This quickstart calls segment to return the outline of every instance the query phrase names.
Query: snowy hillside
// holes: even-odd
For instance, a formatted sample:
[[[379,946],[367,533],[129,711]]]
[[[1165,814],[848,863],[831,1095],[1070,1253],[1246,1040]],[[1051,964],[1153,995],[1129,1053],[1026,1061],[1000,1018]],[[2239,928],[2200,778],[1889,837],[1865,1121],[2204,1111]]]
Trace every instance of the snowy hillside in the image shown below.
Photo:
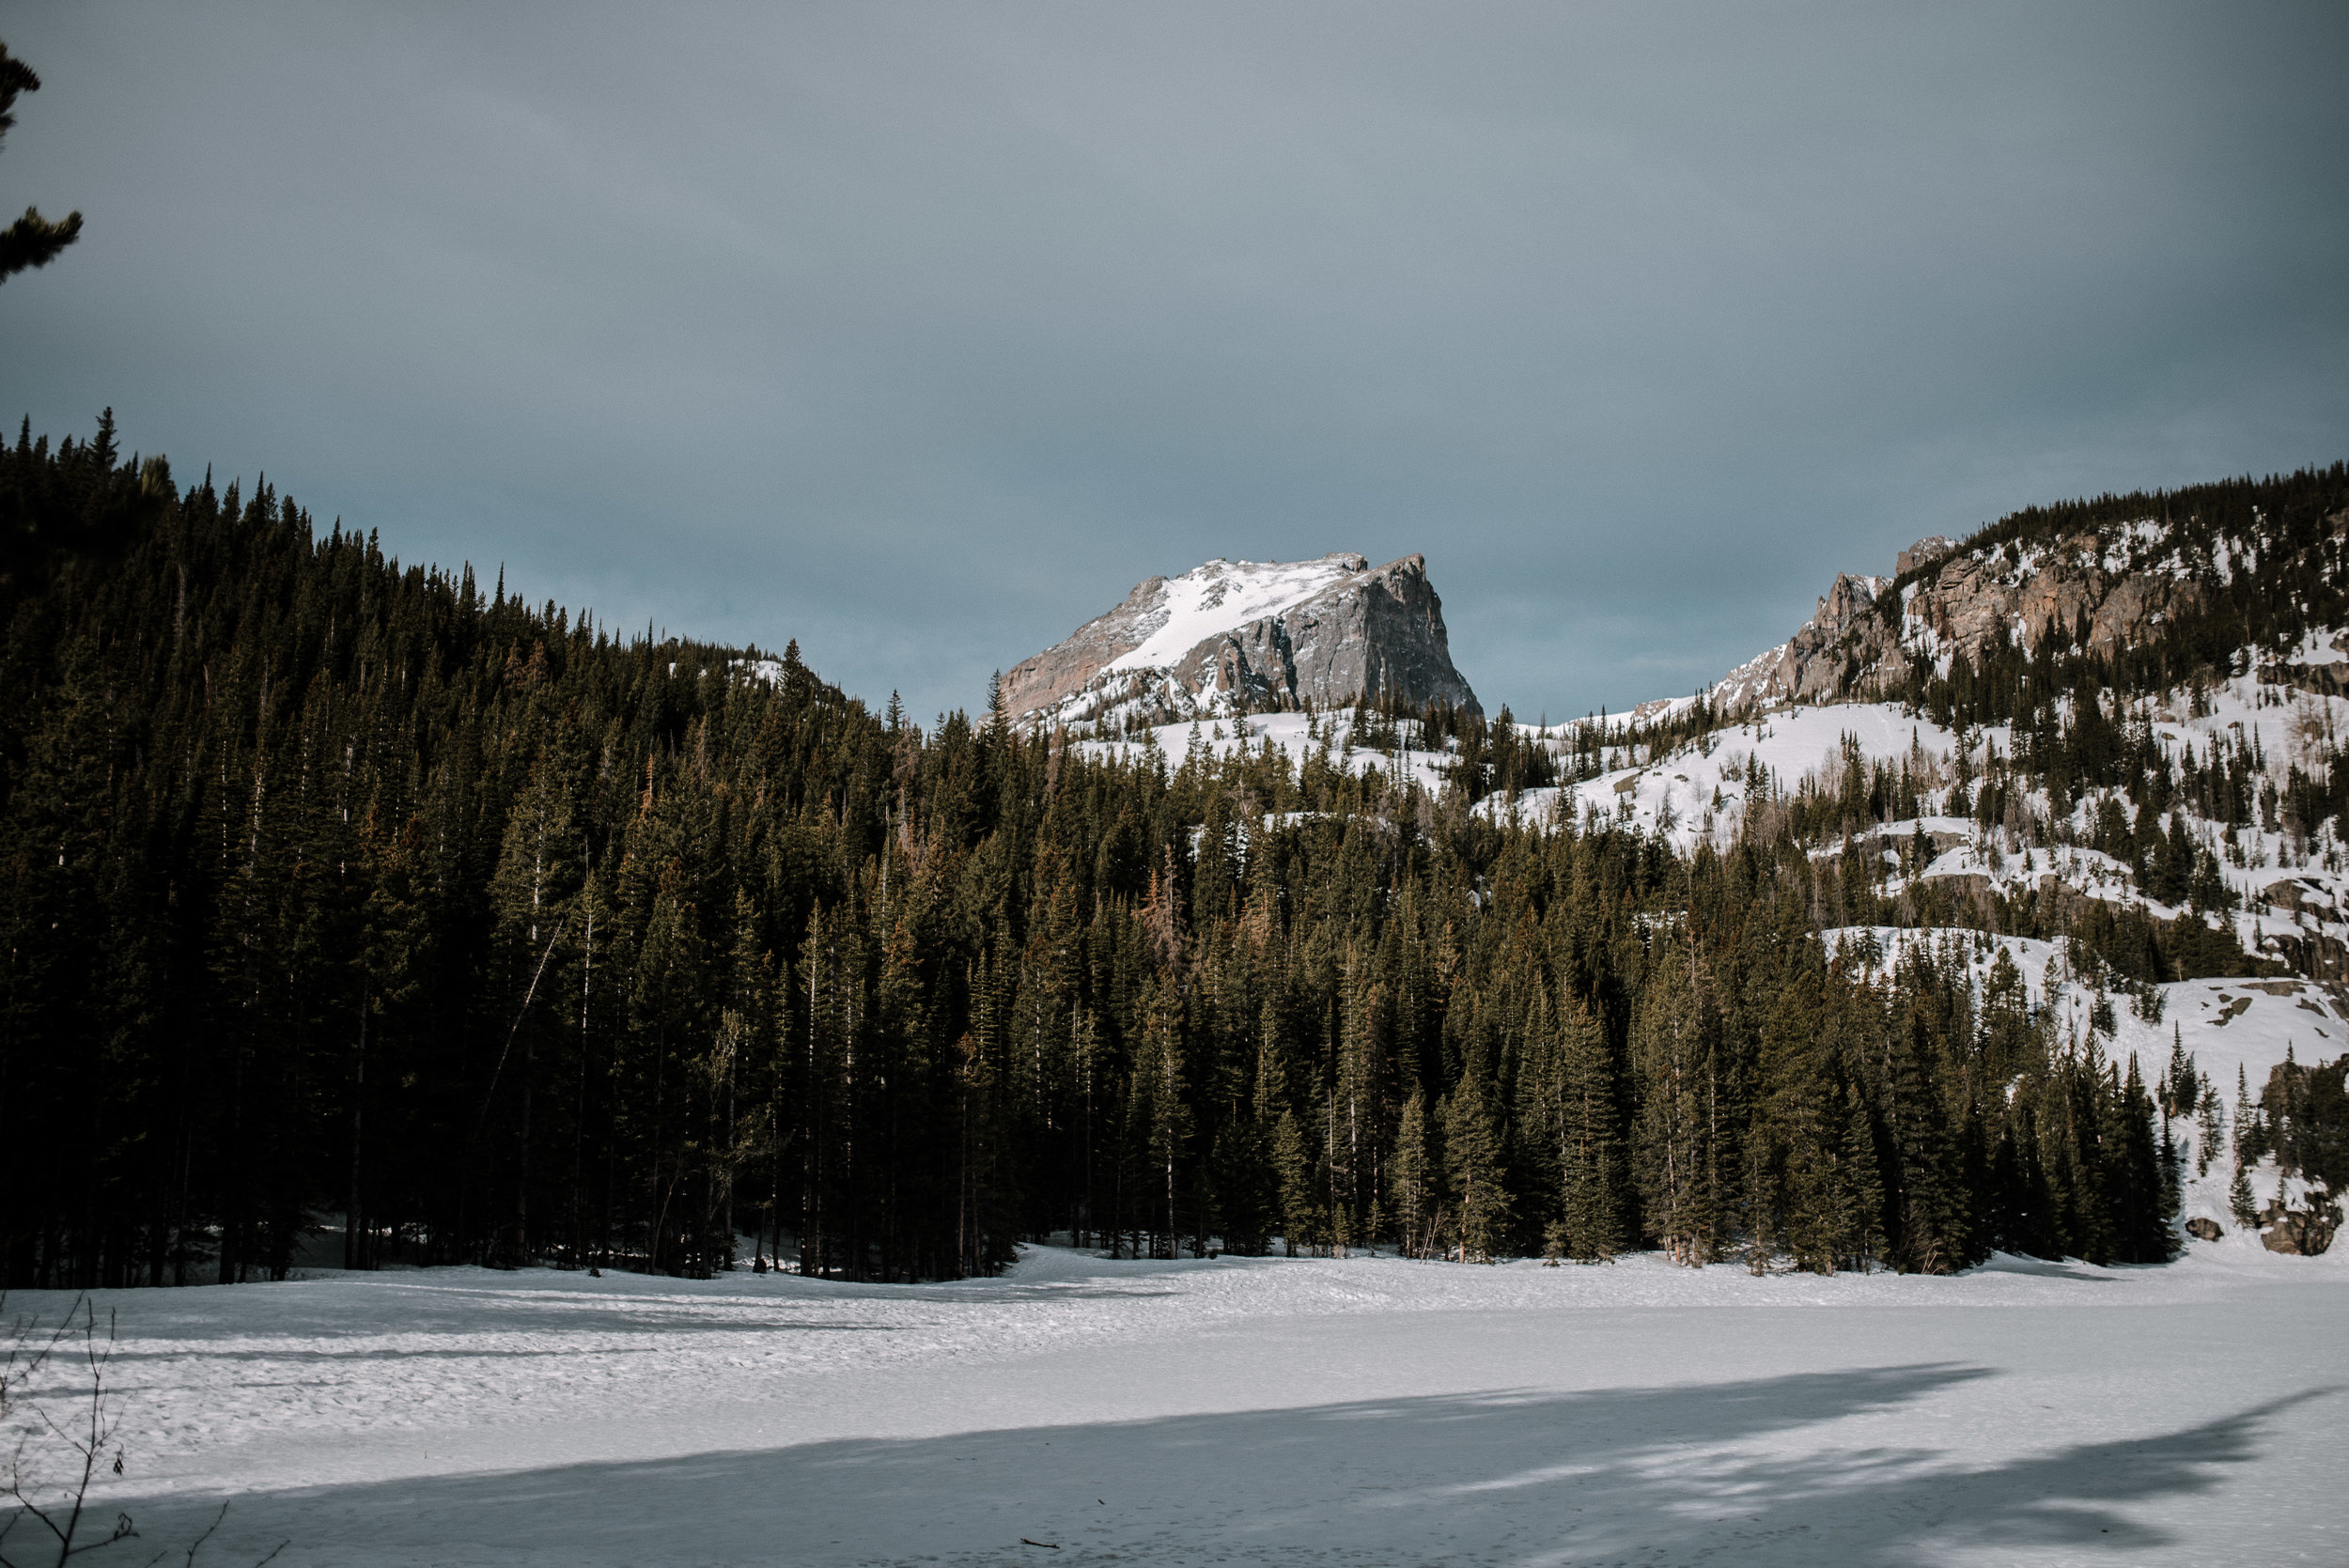
[[[2085,791],[2060,818],[2045,787],[2021,792],[2015,811],[1994,823],[1945,811],[1956,788],[1961,753],[1969,769],[2014,751],[2011,728],[1992,725],[1960,736],[1892,704],[1797,705],[1757,712],[1635,763],[1613,752],[1604,772],[1569,784],[1486,797],[1477,809],[1489,817],[1530,825],[1602,823],[1660,836],[1685,855],[1705,841],[1725,848],[1746,829],[1749,811],[1806,789],[1832,793],[1852,760],[1906,769],[1919,784],[1917,813],[1875,821],[1852,843],[1883,861],[1883,891],[1950,881],[2008,895],[2054,886],[2170,922],[2187,911],[2144,891],[2126,863],[2088,845],[2108,800],[2135,814],[2117,791]],[[2238,903],[2227,918],[2246,952],[2279,955],[2278,937],[2349,943],[2349,858],[2329,824],[2298,840],[2281,825],[2229,829],[2179,805],[2172,813]],[[1439,795],[1452,784],[1457,748],[1418,746],[1410,721],[1396,725],[1397,745],[1358,745],[1349,713],[1284,713],[1155,726],[1134,740],[1077,742],[1087,754],[1137,762],[1155,752],[1173,767],[1196,754],[1220,759],[1271,750],[1300,770],[1311,757],[1349,773],[1372,770]],[[2263,759],[2266,784],[2280,785],[2293,765],[2309,762],[2309,737],[2349,728],[2349,698],[2280,689],[2246,675],[2224,683],[2190,705],[2182,693],[2132,705],[2115,717],[2140,723],[2171,758],[2208,757],[2216,745],[2240,746]],[[1568,757],[1579,722],[1518,728],[1528,740]],[[1835,857],[1847,847],[1841,837],[1812,846],[1813,858]],[[1921,866],[1904,861],[1921,835],[1932,853]]]
[[[2015,753],[2011,726],[1985,726],[1959,736],[1894,704],[1793,705],[1754,712],[1654,756],[1620,757],[1595,777],[1483,802],[1483,811],[1532,822],[1597,819],[1665,836],[1684,854],[1703,842],[1733,843],[1750,806],[1809,787],[1832,793],[1852,757],[1906,770],[1918,784],[1919,813],[1878,820],[1863,837],[1888,864],[1887,892],[1897,893],[1910,875],[1922,881],[1961,877],[2001,893],[2041,886],[2048,877],[2079,893],[2173,920],[2182,908],[2147,895],[2120,861],[2087,846],[2107,801],[2117,804],[2134,828],[2139,809],[2117,791],[2086,789],[2058,815],[2045,786],[2023,791],[1997,823],[1946,813],[1961,772]],[[2333,823],[2296,836],[2270,814],[2259,823],[2231,828],[2181,804],[2171,809],[2194,844],[2211,851],[2216,871],[2239,905],[2230,917],[2247,952],[2277,951],[2272,938],[2294,935],[2349,942],[2349,860]],[[2174,764],[2238,749],[2256,766],[2255,789],[2279,790],[2294,767],[2322,772],[2318,753],[2326,737],[2349,729],[2349,698],[2308,691],[2243,675],[2193,697],[2183,691],[2108,706],[2115,724],[2140,724]],[[1935,855],[1921,870],[1894,870],[1920,831]],[[2300,652],[2332,651],[2329,634]],[[1814,855],[1841,852],[1838,841],[1813,846]],[[1577,724],[1543,732],[1569,738]],[[1548,741],[1563,755],[1568,739]]]
[[[2186,1162],[2180,1221],[2204,1219],[2225,1234],[2217,1241],[2189,1240],[2186,1249],[2196,1254],[2215,1246],[2245,1256],[2263,1253],[2261,1237],[2230,1211],[2238,1084],[2256,1103],[2272,1069],[2291,1056],[2305,1063],[2349,1053],[2349,986],[2295,978],[2177,981],[2158,987],[2158,1009],[2143,1008],[2125,999],[2107,998],[2112,1032],[2098,1044],[2116,1067],[2134,1060],[2148,1083],[2159,1079],[2179,1048],[2218,1093],[2219,1113],[2208,1129],[2187,1115],[2170,1125]],[[2053,1008],[2065,1039],[2085,1044],[2095,1032],[2093,1007],[2101,993],[2071,969],[2064,944],[1975,932],[1849,928],[1828,931],[1827,944],[1846,962],[1888,974],[1909,950],[1959,955],[1981,987],[2002,954],[2014,963],[2033,1008]],[[2309,1185],[2296,1176],[2284,1177],[2270,1155],[2249,1166],[2250,1186],[2262,1205],[2279,1198],[2295,1208],[2307,1201]],[[2349,1249],[2326,1254],[2349,1264]]]
[[[1722,843],[1735,834],[1749,800],[1770,789],[1784,790],[1834,772],[1849,738],[1869,760],[1898,760],[1916,753],[1922,758],[1945,761],[1954,750],[1957,737],[1931,723],[1885,704],[1789,706],[1730,724],[1653,760],[1618,766],[1576,784],[1523,792],[1513,807],[1525,821],[1539,822],[1563,815],[1578,822],[1593,812],[1612,822],[1665,836],[1685,854],[1708,836]],[[1494,800],[1486,809],[1505,812],[1513,803]],[[1553,726],[1561,734],[1570,734],[1577,724]]]
[[[1350,714],[1339,711],[1316,716],[1297,712],[1203,719],[1190,722],[1147,727],[1138,738],[1116,741],[1083,741],[1073,743],[1086,755],[1132,763],[1144,761],[1154,754],[1177,767],[1194,754],[1222,761],[1247,753],[1278,753],[1292,768],[1302,769],[1311,758],[1346,773],[1363,774],[1375,769],[1387,779],[1439,795],[1447,786],[1453,753],[1447,749],[1423,749],[1411,740],[1415,725],[1398,724],[1399,743],[1392,747],[1361,742]]]

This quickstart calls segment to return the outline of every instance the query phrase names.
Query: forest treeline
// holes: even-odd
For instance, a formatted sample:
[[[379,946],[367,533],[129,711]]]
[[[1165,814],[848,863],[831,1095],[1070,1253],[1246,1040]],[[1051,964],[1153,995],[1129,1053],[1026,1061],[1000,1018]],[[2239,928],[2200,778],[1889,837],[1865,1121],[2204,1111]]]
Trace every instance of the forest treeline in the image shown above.
[[[2104,1261],[2170,1256],[2179,1172],[2136,1062],[2113,1060],[2103,1000],[2070,1027],[1965,930],[1890,955],[1820,930],[1897,918],[1880,873],[1805,853],[1791,800],[1689,857],[1609,819],[1526,825],[1320,755],[1128,756],[957,712],[926,727],[826,685],[797,657],[621,634],[456,574],[403,566],[270,489],[178,484],[163,462],[123,459],[109,418],[93,439],[0,447],[0,1285],[179,1283],[283,1276],[322,1217],[340,1223],[342,1262],[552,1263],[695,1274],[747,1264],[901,1281],[993,1270],[1020,1239],[1058,1233],[1128,1255],[1380,1247],[1421,1256],[1602,1258],[1651,1247],[1691,1264],[1950,1270],[2001,1249]],[[2116,980],[2083,946],[2081,987]]]

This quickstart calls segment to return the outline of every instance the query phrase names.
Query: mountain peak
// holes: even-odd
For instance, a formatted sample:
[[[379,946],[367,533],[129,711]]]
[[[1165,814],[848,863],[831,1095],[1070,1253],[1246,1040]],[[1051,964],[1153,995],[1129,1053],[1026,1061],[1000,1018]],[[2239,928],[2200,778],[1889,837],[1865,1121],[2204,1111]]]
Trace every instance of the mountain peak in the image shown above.
[[[1144,579],[1119,605],[1088,622],[1066,640],[1014,667],[1003,679],[1001,699],[1015,720],[1078,723],[1155,722],[1297,706],[1309,700],[1323,706],[1390,699],[1413,708],[1437,700],[1480,711],[1474,694],[1451,662],[1439,599],[1426,576],[1423,556],[1410,554],[1373,569],[1363,554],[1338,551],[1306,562],[1259,562],[1214,558],[1176,577]]]

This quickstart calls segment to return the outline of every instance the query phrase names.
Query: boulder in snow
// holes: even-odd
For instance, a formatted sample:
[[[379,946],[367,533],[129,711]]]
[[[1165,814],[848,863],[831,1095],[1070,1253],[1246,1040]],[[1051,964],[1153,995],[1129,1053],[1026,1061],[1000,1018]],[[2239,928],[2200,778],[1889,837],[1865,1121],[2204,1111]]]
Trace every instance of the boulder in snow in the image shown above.
[[[2339,1204],[2323,1201],[2310,1209],[2290,1209],[2272,1203],[2261,1212],[2263,1245],[2269,1250],[2284,1255],[2315,1256],[2326,1251],[2342,1218]]]

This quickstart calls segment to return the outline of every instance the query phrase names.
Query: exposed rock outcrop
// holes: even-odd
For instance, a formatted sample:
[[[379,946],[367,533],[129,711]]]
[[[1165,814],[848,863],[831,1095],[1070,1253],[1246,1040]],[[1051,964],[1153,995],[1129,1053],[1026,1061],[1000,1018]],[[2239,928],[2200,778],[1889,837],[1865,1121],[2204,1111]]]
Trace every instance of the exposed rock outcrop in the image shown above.
[[[2199,569],[2167,548],[2160,526],[2145,522],[2030,546],[1959,546],[1935,536],[1900,551],[1894,578],[1839,575],[1813,615],[1790,640],[1730,673],[1711,690],[1714,701],[1724,707],[1868,696],[1903,677],[1913,659],[1946,664],[1960,652],[1976,664],[2000,642],[2029,649],[2054,629],[2067,642],[2079,632],[2090,649],[2142,644],[2162,625],[2201,609],[2209,598]]]
[[[2258,677],[2263,683],[2289,686],[2316,694],[2329,696],[2349,695],[2349,649],[2341,645],[2347,639],[2337,637],[2326,643],[2310,638],[2313,646],[2306,651],[2313,657],[2271,660],[2259,665]]]
[[[1932,536],[1921,540],[1898,554],[1896,567],[1896,576],[1905,576],[1955,551],[1958,548],[1956,542],[1941,536]]]
[[[2305,1209],[2293,1209],[2271,1203],[2260,1212],[2261,1240],[2267,1250],[2286,1255],[2317,1256],[2326,1251],[2341,1220],[2341,1211],[2337,1203],[2321,1201]]]
[[[1436,700],[1481,712],[1473,691],[1452,664],[1440,602],[1418,554],[1372,568],[1364,556],[1341,552],[1299,564],[1211,561],[1178,578],[1146,579],[1119,606],[1085,624],[1066,640],[1014,667],[1002,680],[1001,700],[1013,718],[1027,722],[1170,722],[1231,712],[1392,699],[1412,708]]]
[[[1836,653],[1894,579],[1838,574],[1828,592],[1818,602],[1817,613],[1789,640],[1735,670],[1713,689],[1716,704],[1729,707],[1782,701],[1812,701],[1834,695],[1840,690],[1845,663]]]

